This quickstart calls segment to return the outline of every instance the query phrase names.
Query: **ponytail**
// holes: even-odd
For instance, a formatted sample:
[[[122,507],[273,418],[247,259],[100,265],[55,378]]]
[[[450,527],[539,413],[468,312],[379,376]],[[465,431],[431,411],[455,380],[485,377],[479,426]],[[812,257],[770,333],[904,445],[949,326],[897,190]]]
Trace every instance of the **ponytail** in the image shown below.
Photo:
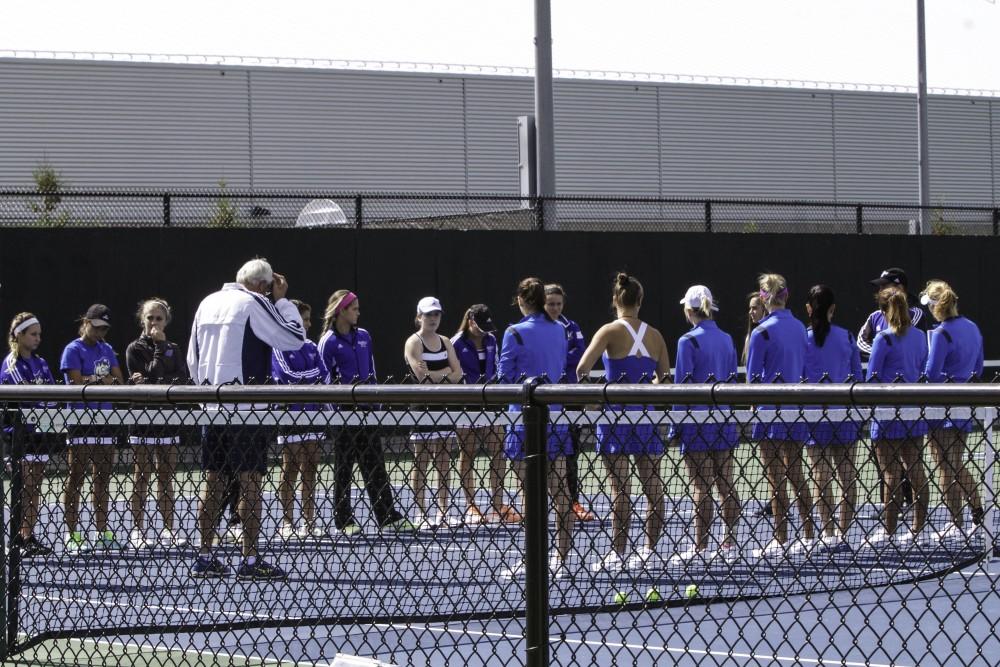
[[[880,308],[885,315],[889,327],[897,336],[904,336],[911,325],[911,321],[906,294],[899,287],[891,286],[881,290],[878,295],[878,301]]]
[[[808,302],[811,311],[810,318],[810,324],[817,347],[822,347],[831,329],[829,317],[829,311],[835,302],[834,294],[831,288],[822,284],[812,286],[808,294]]]
[[[619,272],[614,279],[612,294],[614,302],[619,306],[628,307],[640,307],[643,297],[643,288],[640,282],[635,278],[624,272]]]
[[[787,301],[789,295],[787,283],[784,277],[778,274],[762,274],[758,276],[759,295],[765,307],[770,306],[784,307]]]
[[[935,318],[941,321],[958,316],[958,296],[947,282],[939,280],[930,280],[921,294],[921,303],[928,306]]]
[[[529,277],[524,279],[519,283],[514,296],[513,305],[517,305],[518,297],[522,300],[530,312],[544,312],[545,300],[545,291],[544,284],[537,277]]]

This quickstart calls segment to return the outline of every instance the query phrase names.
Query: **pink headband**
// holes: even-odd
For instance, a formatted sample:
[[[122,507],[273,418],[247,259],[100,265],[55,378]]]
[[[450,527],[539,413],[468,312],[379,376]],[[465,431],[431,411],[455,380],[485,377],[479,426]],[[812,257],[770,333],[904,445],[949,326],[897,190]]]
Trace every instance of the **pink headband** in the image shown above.
[[[348,292],[341,300],[340,302],[334,310],[334,314],[335,316],[341,312],[357,299],[357,295],[352,292]]]

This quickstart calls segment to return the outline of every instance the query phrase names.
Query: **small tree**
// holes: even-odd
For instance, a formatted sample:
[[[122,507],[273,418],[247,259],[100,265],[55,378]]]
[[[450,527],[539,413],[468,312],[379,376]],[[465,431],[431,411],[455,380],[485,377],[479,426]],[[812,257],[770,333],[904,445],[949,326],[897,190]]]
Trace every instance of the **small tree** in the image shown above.
[[[38,222],[39,226],[54,227],[64,227],[68,222],[69,216],[67,212],[56,213],[57,208],[61,202],[60,190],[65,186],[59,173],[48,163],[42,163],[33,170],[32,175],[38,192],[41,196],[41,203],[33,202],[29,204],[29,208],[39,215]]]
[[[943,208],[944,204],[943,198],[939,198],[937,205],[940,208],[933,208],[930,212],[931,235],[953,235],[958,233],[958,229],[957,225],[947,220],[945,216],[945,212]]]
[[[214,213],[208,223],[208,227],[219,228],[232,228],[241,226],[236,207],[225,194],[227,184],[225,179],[220,179],[218,183],[222,196],[216,201]]]

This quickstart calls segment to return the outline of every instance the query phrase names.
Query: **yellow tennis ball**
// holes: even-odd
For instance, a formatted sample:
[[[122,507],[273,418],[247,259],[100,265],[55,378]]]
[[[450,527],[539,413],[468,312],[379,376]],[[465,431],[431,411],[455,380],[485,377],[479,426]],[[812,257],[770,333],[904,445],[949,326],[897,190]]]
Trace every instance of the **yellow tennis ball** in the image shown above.
[[[651,587],[647,592],[646,597],[646,601],[651,603],[660,602],[662,601],[662,597],[658,590],[654,587]]]
[[[629,597],[628,593],[624,592],[617,592],[614,597],[614,603],[618,605],[623,605],[627,603]]]
[[[698,586],[695,584],[691,584],[686,587],[685,592],[685,596],[690,599],[697,597],[699,593]]]

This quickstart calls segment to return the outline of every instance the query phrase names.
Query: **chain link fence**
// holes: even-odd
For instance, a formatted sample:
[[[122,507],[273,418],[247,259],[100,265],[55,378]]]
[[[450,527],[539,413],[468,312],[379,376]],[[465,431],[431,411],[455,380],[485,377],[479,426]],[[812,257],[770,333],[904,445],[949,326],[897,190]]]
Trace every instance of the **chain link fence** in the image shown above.
[[[130,227],[163,226],[224,228],[303,227],[402,229],[616,231],[653,231],[759,233],[919,234],[922,228],[936,235],[1000,235],[1000,206],[938,206],[923,209],[916,205],[887,203],[840,203],[780,200],[688,199],[644,197],[564,196],[549,198],[491,194],[474,195],[433,193],[340,193],[296,191],[255,191],[220,188],[213,190],[164,191],[0,190],[0,226],[70,227]]]
[[[1000,384],[936,385],[545,385],[189,386],[0,386],[9,459],[3,502],[6,606],[3,610],[3,656],[32,664],[200,664],[272,662],[321,665],[692,664],[991,665],[1000,646],[996,556],[997,409]]]

